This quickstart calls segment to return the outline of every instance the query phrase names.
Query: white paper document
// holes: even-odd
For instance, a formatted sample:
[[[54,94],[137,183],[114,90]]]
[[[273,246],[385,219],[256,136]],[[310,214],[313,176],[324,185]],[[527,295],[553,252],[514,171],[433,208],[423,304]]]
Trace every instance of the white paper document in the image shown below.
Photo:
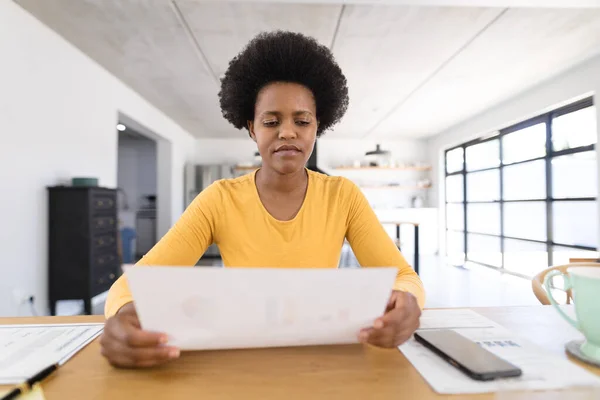
[[[126,274],[143,329],[169,334],[169,343],[184,350],[221,349],[355,343],[360,329],[371,326],[374,320],[383,314],[397,274],[397,268],[326,269],[223,268],[147,267],[130,268]]]
[[[567,360],[561,358],[512,333],[498,324],[470,310],[424,310],[420,330],[435,329],[451,329],[474,341],[495,354],[521,368],[523,373],[521,377],[495,380],[486,382],[473,380],[437,355],[413,339],[399,347],[402,352],[434,390],[441,394],[456,394],[479,393],[515,390],[545,390],[575,387],[600,386],[599,378]]]
[[[13,384],[20,383],[31,377],[44,368],[54,363],[64,363],[101,333],[104,326],[101,322],[97,324],[51,324],[29,325],[0,325],[0,384]]]

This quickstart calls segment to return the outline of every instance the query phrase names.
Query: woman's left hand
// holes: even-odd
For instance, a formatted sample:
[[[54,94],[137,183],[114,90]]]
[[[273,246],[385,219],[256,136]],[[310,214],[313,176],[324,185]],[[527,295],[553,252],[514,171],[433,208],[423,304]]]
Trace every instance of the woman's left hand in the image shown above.
[[[419,326],[419,320],[421,312],[416,299],[411,293],[400,291],[393,291],[387,306],[385,314],[377,319],[374,323],[372,327],[362,329],[359,334],[359,341],[363,343],[368,343],[378,347],[389,348],[394,348],[407,341]]]

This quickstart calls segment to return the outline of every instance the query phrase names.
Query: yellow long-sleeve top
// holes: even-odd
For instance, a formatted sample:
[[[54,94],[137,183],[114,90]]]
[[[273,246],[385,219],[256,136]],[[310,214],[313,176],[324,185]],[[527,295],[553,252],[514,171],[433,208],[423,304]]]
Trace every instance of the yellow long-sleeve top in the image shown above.
[[[264,207],[259,197],[255,182],[255,172],[238,178],[217,181],[201,192],[165,236],[139,261],[137,265],[174,266],[193,266],[212,243],[218,244],[225,267],[329,268],[337,268],[344,239],[348,240],[359,263],[362,267],[394,266],[399,269],[394,289],[412,293],[423,308],[425,295],[421,280],[407,262],[381,224],[359,188],[352,182],[342,177],[333,177],[308,170],[308,186],[304,201],[298,213],[291,221],[276,220]],[[133,300],[125,276],[121,276],[110,289],[106,303],[105,312],[106,317],[112,316],[124,305]]]

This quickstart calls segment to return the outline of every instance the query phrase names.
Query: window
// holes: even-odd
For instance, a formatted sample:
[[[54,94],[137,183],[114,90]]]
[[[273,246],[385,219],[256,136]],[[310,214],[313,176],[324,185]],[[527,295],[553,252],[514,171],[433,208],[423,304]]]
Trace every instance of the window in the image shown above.
[[[466,167],[467,171],[472,171],[489,168],[497,167],[500,164],[498,148],[498,140],[493,140],[471,146],[466,148]]]
[[[556,199],[591,197],[595,197],[598,191],[597,180],[597,172],[596,151],[587,151],[568,155],[556,157],[552,159],[552,197]]]
[[[467,227],[469,232],[484,233],[498,235],[500,234],[500,205],[496,203],[469,203],[467,206]]]
[[[463,170],[463,157],[464,152],[463,148],[458,148],[448,152],[446,156],[446,172],[448,173],[457,172]]]
[[[546,241],[547,233],[547,213],[546,201],[543,202],[509,202],[504,204],[504,235],[510,237],[528,239],[542,241]]]
[[[449,230],[464,231],[464,208],[463,203],[455,204],[449,203],[446,208],[446,225]]]
[[[450,176],[446,178],[446,201],[450,203],[451,202],[463,202],[463,175],[453,175],[455,176]]]
[[[545,160],[539,160],[507,166],[503,168],[503,188],[504,200],[515,200],[544,199],[546,196],[546,184],[545,180],[539,178],[545,175]]]
[[[504,239],[504,268],[515,273],[530,276],[535,275],[546,267],[548,258],[547,247],[545,244],[511,239]]]
[[[495,201],[500,199],[500,177],[498,169],[497,169],[469,173],[466,174],[467,180],[467,201],[471,202],[480,201]]]
[[[590,145],[597,144],[597,137],[595,107],[589,106],[582,109],[556,117],[552,122],[552,128],[553,132],[552,139],[553,150],[558,151]]]
[[[503,138],[502,146],[503,150],[503,163],[506,164],[542,157],[546,154],[546,123],[539,123],[532,126],[506,134]]]
[[[556,243],[575,246],[579,246],[595,248],[597,241],[597,210],[596,203],[592,201],[554,201],[552,212],[553,214],[554,240]]]
[[[473,262],[523,277],[531,277],[547,266],[567,263],[569,258],[586,257],[598,258],[598,212],[596,200],[598,191],[598,168],[595,148],[597,140],[596,110],[590,98],[503,129],[493,136],[469,142],[448,150],[446,154],[446,233],[448,259],[457,262]]]
[[[600,253],[596,251],[583,250],[575,248],[558,246],[554,246],[552,249],[554,263],[557,265],[563,265],[569,263],[570,258],[581,258],[596,259],[600,258]]]

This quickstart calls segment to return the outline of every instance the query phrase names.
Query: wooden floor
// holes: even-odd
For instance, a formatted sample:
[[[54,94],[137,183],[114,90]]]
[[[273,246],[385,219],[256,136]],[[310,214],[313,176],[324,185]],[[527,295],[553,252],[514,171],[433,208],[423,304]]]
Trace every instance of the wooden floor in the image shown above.
[[[422,259],[420,269],[420,275],[425,287],[427,296],[426,307],[431,308],[458,307],[481,307],[535,305],[539,303],[533,294],[530,280],[503,273],[486,267],[475,265],[468,265],[466,269],[442,264],[438,257],[429,256]]]
[[[443,264],[437,256],[424,256],[421,258],[420,273],[427,293],[426,308],[469,307],[531,305],[539,304],[531,289],[531,284],[529,280],[501,273],[485,267],[470,265],[466,269]],[[81,312],[82,306],[79,302],[72,302],[65,304],[60,304],[58,310],[59,315],[74,315]],[[96,301],[92,310],[94,314],[103,314],[104,301]],[[202,260],[198,265],[215,266],[221,266],[220,260]]]

